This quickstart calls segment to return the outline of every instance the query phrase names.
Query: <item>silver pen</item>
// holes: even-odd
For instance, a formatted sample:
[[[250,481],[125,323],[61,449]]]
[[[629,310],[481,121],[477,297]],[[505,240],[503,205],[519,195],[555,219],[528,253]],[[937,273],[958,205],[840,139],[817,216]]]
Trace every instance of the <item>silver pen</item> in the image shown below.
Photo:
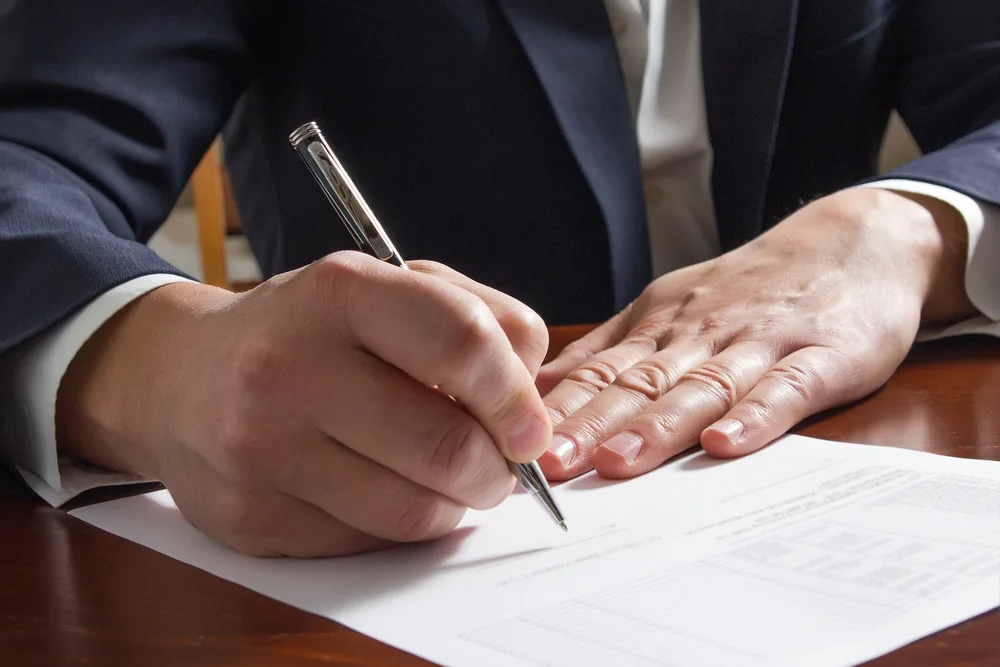
[[[309,122],[296,129],[289,137],[289,141],[313,176],[361,250],[377,258],[405,269],[408,267],[330,147],[316,122]],[[544,508],[546,512],[563,530],[567,530],[565,519],[537,462],[525,464],[508,461],[508,466],[524,489]]]

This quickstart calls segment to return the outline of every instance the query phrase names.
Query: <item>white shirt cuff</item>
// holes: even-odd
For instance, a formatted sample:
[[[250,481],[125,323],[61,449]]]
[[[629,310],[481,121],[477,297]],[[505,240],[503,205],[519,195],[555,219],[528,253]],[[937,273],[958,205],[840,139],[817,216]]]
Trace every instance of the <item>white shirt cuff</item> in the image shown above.
[[[863,184],[857,187],[877,188],[911,193],[935,198],[948,204],[959,211],[966,224],[968,233],[968,244],[965,286],[969,300],[983,315],[942,328],[928,328],[920,332],[919,340],[931,340],[966,334],[986,334],[1000,337],[1000,207],[978,201],[966,195],[946,187],[929,183],[904,179],[886,179]]]
[[[87,340],[113,315],[136,298],[156,288],[172,283],[192,281],[177,275],[152,274],[133,279],[106,292],[51,330],[11,351],[0,360],[0,420],[5,432],[0,435],[0,446],[16,466],[28,485],[50,505],[60,506],[84,491],[97,487],[150,481],[146,479],[107,470],[58,454],[55,423],[56,396],[62,379],[70,363]]]

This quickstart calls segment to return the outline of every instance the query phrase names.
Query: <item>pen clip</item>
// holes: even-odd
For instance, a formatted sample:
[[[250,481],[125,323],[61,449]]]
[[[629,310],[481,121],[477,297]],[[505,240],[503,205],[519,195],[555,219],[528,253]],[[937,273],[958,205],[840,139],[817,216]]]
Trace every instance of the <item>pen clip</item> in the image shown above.
[[[316,168],[314,172],[322,177],[321,184],[328,197],[340,215],[355,241],[360,247],[382,260],[390,260],[397,254],[393,245],[346,172],[332,152],[321,139],[310,139],[306,150]]]

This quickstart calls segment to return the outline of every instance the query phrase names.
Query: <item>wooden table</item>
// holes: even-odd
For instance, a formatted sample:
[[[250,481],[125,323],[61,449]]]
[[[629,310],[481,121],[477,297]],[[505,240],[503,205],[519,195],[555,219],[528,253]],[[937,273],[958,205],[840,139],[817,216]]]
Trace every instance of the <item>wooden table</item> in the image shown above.
[[[0,498],[0,665],[15,667],[45,666],[269,665],[428,665],[424,661],[384,645],[327,620],[294,609],[99,530],[42,504]],[[883,390],[859,404],[808,421],[797,432],[821,438],[909,448],[971,458],[1000,460],[1000,341],[978,338],[919,346]],[[992,612],[904,648],[871,663],[879,667],[1000,665],[1000,613]],[[554,329],[551,343],[556,350],[581,333],[581,328]]]

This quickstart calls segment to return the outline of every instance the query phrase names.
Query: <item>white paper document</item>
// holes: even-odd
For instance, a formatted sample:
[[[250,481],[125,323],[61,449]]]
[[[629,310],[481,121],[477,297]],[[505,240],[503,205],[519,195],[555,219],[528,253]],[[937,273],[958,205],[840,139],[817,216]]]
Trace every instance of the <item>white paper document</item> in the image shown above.
[[[319,560],[259,559],[243,556],[205,537],[184,520],[165,491],[100,504],[71,512],[82,520],[288,604],[333,619],[377,639],[437,663],[450,666],[718,666],[807,665],[813,667],[853,665],[1000,606],[1000,463],[951,458],[899,449],[835,443],[791,436],[741,460],[717,461],[697,450],[642,477],[624,482],[603,481],[592,474],[554,487],[570,530],[564,535],[529,497],[517,492],[495,510],[470,513],[455,533],[441,540],[351,558]]]

